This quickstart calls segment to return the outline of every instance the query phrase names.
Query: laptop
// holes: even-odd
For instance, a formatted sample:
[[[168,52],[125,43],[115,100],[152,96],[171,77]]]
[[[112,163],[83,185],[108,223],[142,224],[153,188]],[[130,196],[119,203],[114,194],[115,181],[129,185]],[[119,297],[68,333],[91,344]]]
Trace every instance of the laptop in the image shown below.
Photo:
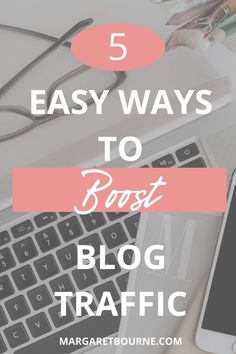
[[[41,213],[16,215],[11,212],[10,179],[6,174],[1,177],[1,188],[2,202],[1,206],[0,251],[0,353],[28,354],[49,353],[81,353],[93,349],[94,353],[105,352],[111,353],[117,349],[109,347],[95,348],[83,344],[73,345],[60,345],[60,338],[75,337],[106,337],[115,335],[119,332],[120,318],[112,317],[108,312],[100,317],[90,317],[85,314],[77,319],[75,315],[75,301],[73,297],[68,303],[67,317],[60,317],[60,302],[52,295],[56,291],[65,291],[86,290],[94,295],[94,310],[96,307],[103,291],[110,291],[118,308],[120,303],[120,292],[127,288],[129,274],[121,269],[117,262],[117,251],[122,245],[135,243],[140,218],[140,214],[114,213],[94,213],[84,216],[79,216],[72,213]],[[132,121],[121,128],[121,124],[117,124],[116,136],[121,137],[130,132],[140,137],[143,143],[143,157],[135,166],[150,168],[148,167],[197,167],[226,166],[231,170],[235,164],[236,132],[236,126],[233,115],[235,102],[226,105],[231,99],[231,92],[227,80],[208,81],[203,70],[204,82],[201,86],[214,85],[213,105],[214,111],[210,115],[200,119],[193,114],[187,119],[177,119],[169,125],[163,117],[159,124],[151,120],[144,125],[143,122],[134,126]],[[43,160],[36,162],[34,166],[103,166],[101,150],[95,156],[96,144],[85,151],[86,140],[47,156]],[[102,244],[107,246],[106,262],[117,265],[113,271],[101,271],[97,266],[94,270],[84,271],[76,269],[76,247],[77,243],[93,245],[99,260],[98,246]],[[113,151],[113,159],[108,167],[132,167],[117,157],[117,151]],[[184,51],[180,54],[189,62],[194,59],[193,54]],[[75,150],[84,152],[82,160],[76,159]],[[212,223],[212,233],[214,233],[218,220]],[[132,260],[132,254],[126,253],[127,262]],[[172,63],[176,61],[174,55]],[[93,142],[95,137],[89,141]]]

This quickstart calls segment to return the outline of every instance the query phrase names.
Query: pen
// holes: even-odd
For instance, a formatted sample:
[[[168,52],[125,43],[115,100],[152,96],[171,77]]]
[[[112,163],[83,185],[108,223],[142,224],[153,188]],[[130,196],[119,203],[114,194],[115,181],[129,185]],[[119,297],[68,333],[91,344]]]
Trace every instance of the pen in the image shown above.
[[[194,18],[200,17],[204,17],[218,5],[221,4],[222,0],[214,0],[216,1],[212,1],[205,3],[199,3],[199,4],[187,9],[180,12],[176,11],[168,21],[165,25],[173,25],[177,26],[181,25],[186,22],[189,21]],[[180,5],[181,4],[177,5],[180,6]]]
[[[212,0],[185,0],[183,1],[176,1],[171,8],[171,12],[174,14],[175,13],[180,13],[184,11],[188,10],[194,7],[201,5],[205,5],[209,3],[215,4],[213,3],[216,1]]]
[[[215,0],[186,0],[182,1],[175,1],[175,5],[172,6],[176,6],[176,9],[180,8],[181,10],[184,7],[185,10],[190,7],[196,6],[198,4],[206,4],[206,3],[214,1]],[[158,4],[162,4],[164,3],[173,1],[174,2],[173,0],[151,0],[153,3]]]
[[[201,48],[205,38],[212,32],[227,18],[236,13],[236,0],[223,0],[223,2],[210,12],[207,17],[197,18],[189,22],[180,28],[171,35],[168,40],[166,44],[166,49],[168,51],[177,47],[182,46],[188,47],[194,49],[199,49],[199,44]]]
[[[200,41],[199,42],[197,48],[203,51],[204,51],[209,48],[213,44],[222,42],[228,37],[235,33],[236,33],[236,20],[235,20],[231,22],[218,28]]]
[[[173,0],[152,0],[153,3],[158,4],[159,4],[172,1]]]
[[[221,42],[225,40],[228,37],[235,33],[236,33],[236,20],[234,20],[234,21],[222,26],[214,31],[208,38],[210,42]]]

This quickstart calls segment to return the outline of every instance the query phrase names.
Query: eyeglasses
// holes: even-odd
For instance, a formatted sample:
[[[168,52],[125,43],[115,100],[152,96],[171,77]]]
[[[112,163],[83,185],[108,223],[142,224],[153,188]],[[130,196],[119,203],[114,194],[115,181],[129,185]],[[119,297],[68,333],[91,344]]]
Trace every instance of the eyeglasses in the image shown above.
[[[32,71],[35,67],[54,52],[60,47],[71,49],[71,43],[67,41],[72,36],[81,31],[92,23],[93,19],[90,18],[85,20],[81,21],[76,24],[59,38],[54,37],[40,32],[2,24],[0,24],[0,30],[11,31],[17,33],[52,42],[52,44],[16,74],[6,83],[0,88],[0,98],[1,98],[28,73]],[[38,126],[46,123],[61,116],[65,115],[63,112],[57,111],[52,115],[46,114],[38,116],[31,114],[30,110],[24,107],[12,106],[0,106],[0,138],[0,142],[8,140],[23,134]],[[47,108],[49,107],[55,90],[60,89],[64,86],[66,91],[78,88],[78,83],[76,79],[92,69],[92,68],[86,65],[81,65],[66,73],[55,80],[53,82],[46,91],[46,102]],[[99,98],[104,90],[109,90],[110,93],[114,90],[125,80],[126,76],[125,72],[118,72],[114,71],[108,75],[112,74],[112,78],[104,89],[98,89],[97,94]],[[5,133],[1,121],[11,122],[10,127],[6,127]],[[88,98],[85,102],[90,107],[94,102],[93,98]],[[71,108],[77,109],[81,106],[75,106],[72,104]]]

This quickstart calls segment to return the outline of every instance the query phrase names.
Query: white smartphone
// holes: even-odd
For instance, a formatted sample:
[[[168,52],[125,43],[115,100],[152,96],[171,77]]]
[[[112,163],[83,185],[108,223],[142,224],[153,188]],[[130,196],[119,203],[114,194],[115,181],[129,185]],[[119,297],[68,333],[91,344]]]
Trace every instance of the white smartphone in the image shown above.
[[[196,335],[196,344],[200,349],[211,353],[220,354],[229,354],[236,353],[236,173],[234,170],[228,195],[227,209],[224,216],[220,229],[218,242],[208,283],[201,313]]]

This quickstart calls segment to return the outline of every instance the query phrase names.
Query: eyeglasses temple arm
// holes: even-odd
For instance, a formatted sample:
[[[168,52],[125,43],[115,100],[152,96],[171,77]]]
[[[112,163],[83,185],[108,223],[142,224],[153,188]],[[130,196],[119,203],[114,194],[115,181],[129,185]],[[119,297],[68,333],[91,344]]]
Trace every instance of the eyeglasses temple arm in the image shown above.
[[[23,28],[20,27],[3,24],[0,24],[0,30],[12,31],[13,32],[22,33],[25,35],[41,38],[47,40],[54,42],[59,38],[43,33],[36,31]],[[63,43],[63,46],[70,47],[71,47],[71,42],[67,41]]]
[[[15,83],[43,60],[60,46],[66,41],[73,35],[78,32],[82,31],[85,28],[91,24],[92,24],[93,20],[92,18],[88,18],[90,19],[83,20],[76,24],[69,30],[53,43],[51,46],[38,56],[26,66],[19,72],[10,79],[0,90],[0,97],[2,97]]]

